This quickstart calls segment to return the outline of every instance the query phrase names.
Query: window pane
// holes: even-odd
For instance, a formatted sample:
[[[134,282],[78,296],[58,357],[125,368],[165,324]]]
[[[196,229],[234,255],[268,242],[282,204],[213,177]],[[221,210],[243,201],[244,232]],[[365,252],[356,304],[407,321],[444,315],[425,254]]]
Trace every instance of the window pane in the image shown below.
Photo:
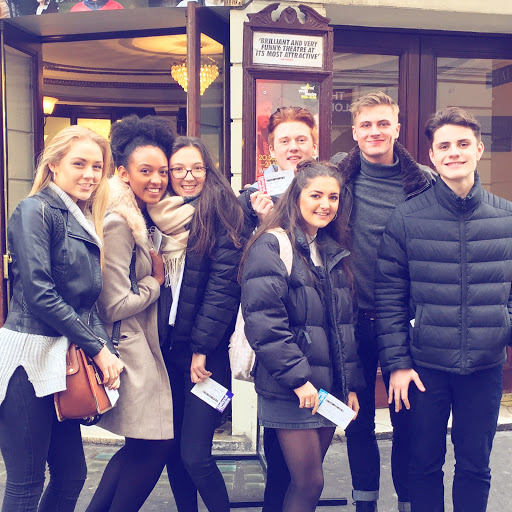
[[[257,174],[262,174],[269,165],[275,163],[275,160],[271,157],[268,140],[268,127],[270,115],[275,112],[278,108],[291,106],[306,108],[315,118],[318,124],[319,99],[318,97],[319,83],[315,82],[305,82],[282,80],[256,79],[256,152]]]
[[[354,100],[368,93],[383,91],[398,102],[399,57],[394,55],[385,55],[344,53],[334,52],[333,79],[332,120],[331,143],[331,153],[334,154],[341,151],[347,152],[353,148],[355,143],[352,137],[352,125],[349,107]]]
[[[108,139],[110,131],[111,123],[110,119],[85,118],[77,118],[77,125],[86,127],[94,131],[102,136],[107,139]]]
[[[30,56],[6,45],[5,49],[6,103],[7,131],[8,187],[8,214],[9,218],[18,203],[27,195],[31,188],[34,168],[34,134],[33,111],[33,91],[32,60]]]
[[[201,109],[200,113],[201,127],[200,125],[201,138],[207,147],[213,160],[217,167],[224,173],[222,157],[223,135],[223,117],[224,113],[223,102],[223,89],[224,85],[223,66],[222,65],[224,57],[221,52],[216,54],[202,55],[202,64],[216,65],[218,69],[219,74],[207,88],[201,98]],[[215,45],[222,49],[220,43],[215,42]]]
[[[477,167],[484,187],[491,192],[512,201],[512,176],[510,172],[512,165],[512,104],[509,100],[512,96],[512,60],[493,59],[437,58],[437,108],[456,106],[463,108],[477,117],[482,126],[482,139],[486,150]]]

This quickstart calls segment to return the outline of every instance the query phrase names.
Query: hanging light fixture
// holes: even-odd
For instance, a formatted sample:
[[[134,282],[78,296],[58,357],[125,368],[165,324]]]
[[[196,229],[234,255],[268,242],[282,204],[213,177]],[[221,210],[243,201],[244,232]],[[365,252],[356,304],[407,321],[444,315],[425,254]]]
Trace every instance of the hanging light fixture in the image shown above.
[[[53,97],[45,96],[43,98],[43,112],[45,116],[48,116],[52,114],[56,103],[58,102],[58,99]]]
[[[215,60],[207,56],[201,56],[200,75],[200,94],[203,95],[205,91],[219,75],[218,67]],[[188,79],[187,60],[186,58],[177,63],[173,64],[171,68],[171,75],[173,79],[177,81],[180,86],[187,92],[188,86]]]

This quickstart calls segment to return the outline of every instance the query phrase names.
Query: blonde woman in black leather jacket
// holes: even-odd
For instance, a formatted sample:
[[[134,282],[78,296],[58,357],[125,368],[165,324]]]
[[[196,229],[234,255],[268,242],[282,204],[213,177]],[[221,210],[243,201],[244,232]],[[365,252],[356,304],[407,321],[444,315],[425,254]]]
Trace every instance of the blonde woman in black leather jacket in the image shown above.
[[[111,388],[119,387],[119,374],[123,367],[98,317],[95,304],[101,290],[102,223],[108,192],[107,178],[112,169],[110,147],[105,139],[87,128],[72,125],[58,133],[47,147],[41,159],[30,195],[17,206],[9,222],[8,241],[12,259],[13,296],[7,320],[0,332],[0,447],[8,474],[2,512],[18,511],[61,512],[73,511],[86,477],[86,468],[79,423],[74,421],[58,422],[53,403],[53,394],[66,388],[66,353],[69,341],[74,342],[95,360],[104,376],[104,383]],[[50,481],[41,500],[47,461],[50,469]]]

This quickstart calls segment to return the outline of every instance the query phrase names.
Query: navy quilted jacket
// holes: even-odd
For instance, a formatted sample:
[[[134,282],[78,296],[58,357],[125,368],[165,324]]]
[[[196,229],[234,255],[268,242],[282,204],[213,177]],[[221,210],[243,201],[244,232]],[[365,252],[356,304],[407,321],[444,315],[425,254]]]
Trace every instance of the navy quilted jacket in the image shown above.
[[[254,371],[256,392],[268,398],[297,399],[294,390],[309,381],[318,389],[322,388],[346,400],[349,391],[356,391],[365,385],[358,362],[356,343],[354,337],[354,317],[352,294],[340,264],[341,260],[349,254],[320,229],[317,238],[325,267],[314,267],[311,261],[309,268],[304,258],[309,259],[309,246],[303,233],[296,232],[297,243],[303,256],[294,251],[292,269],[289,277],[280,256],[279,242],[272,233],[263,234],[250,249],[243,269],[242,286],[242,307],[245,324],[245,333],[256,354],[256,365]]]
[[[381,366],[385,372],[412,367],[412,364],[459,374],[469,374],[476,371],[499,366],[505,362],[505,346],[511,343],[512,291],[512,203],[483,190],[476,172],[475,185],[465,199],[460,198],[439,178],[429,190],[397,207],[390,218],[380,246],[376,272],[375,296],[377,311],[377,329]]]

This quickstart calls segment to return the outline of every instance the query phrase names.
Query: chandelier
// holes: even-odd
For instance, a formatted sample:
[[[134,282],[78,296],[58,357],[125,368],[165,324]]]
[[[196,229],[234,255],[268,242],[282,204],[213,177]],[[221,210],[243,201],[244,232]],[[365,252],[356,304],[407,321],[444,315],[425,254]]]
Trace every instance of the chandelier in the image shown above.
[[[205,91],[219,75],[218,67],[215,61],[211,58],[207,56],[201,56],[200,75],[200,94],[203,95]],[[173,64],[171,68],[171,75],[173,79],[177,81],[180,86],[187,92],[188,84],[188,79],[187,60],[186,58],[177,63]]]

